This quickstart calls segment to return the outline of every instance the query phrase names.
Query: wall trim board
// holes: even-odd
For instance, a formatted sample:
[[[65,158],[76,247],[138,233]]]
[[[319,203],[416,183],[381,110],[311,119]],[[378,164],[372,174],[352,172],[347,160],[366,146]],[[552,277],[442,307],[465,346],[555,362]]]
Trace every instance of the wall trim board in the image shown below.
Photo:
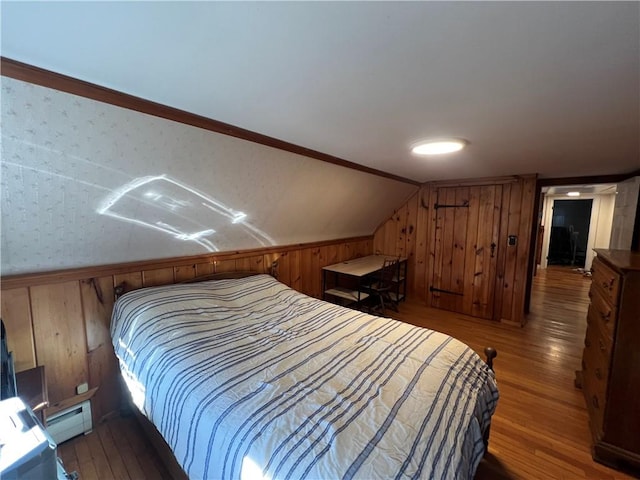
[[[373,241],[373,235],[330,240],[307,243],[232,251],[181,257],[174,257],[162,259],[154,259],[116,264],[83,267],[53,271],[29,273],[0,277],[0,290],[8,290],[18,288],[57,283],[96,277],[116,275],[142,271],[148,268],[156,269],[189,266],[196,264],[215,264],[220,262],[240,259],[255,256],[289,252],[303,249],[318,248],[330,245],[361,242],[362,241]]]
[[[185,124],[267,146],[333,164],[401,182],[419,186],[420,182],[368,167],[337,157],[242,128],[165,105],[94,84],[38,67],[0,56],[0,73],[4,76],[98,101]]]
[[[634,170],[634,171],[622,174],[591,176],[577,177],[555,178],[538,178],[536,188],[541,189],[539,188],[550,186],[564,186],[586,184],[613,183],[617,183],[639,175],[640,175],[640,170]]]
[[[422,185],[430,185],[436,187],[454,187],[475,186],[496,185],[500,185],[517,183],[523,179],[537,178],[537,174],[524,174],[522,175],[501,176],[495,177],[472,178],[468,179],[457,179],[428,182]]]

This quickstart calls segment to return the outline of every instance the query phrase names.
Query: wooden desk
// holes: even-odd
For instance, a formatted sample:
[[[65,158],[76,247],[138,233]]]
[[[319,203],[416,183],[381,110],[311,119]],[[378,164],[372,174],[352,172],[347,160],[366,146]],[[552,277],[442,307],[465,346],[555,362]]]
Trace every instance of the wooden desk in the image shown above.
[[[37,414],[44,425],[44,409],[49,406],[48,391],[46,381],[45,370],[44,366],[39,366],[16,373],[16,383],[18,396]]]
[[[370,295],[362,291],[364,286],[369,284],[373,275],[381,270],[386,259],[394,260],[398,258],[394,256],[382,255],[371,255],[323,267],[323,300],[329,296],[340,300],[338,303],[345,305],[352,303],[358,305],[364,300]],[[400,263],[399,273],[394,280],[397,285],[396,291],[392,292],[395,296],[396,301],[402,300],[406,295],[406,272],[407,258],[399,258],[399,265]],[[355,288],[342,286],[340,284],[340,277],[350,277],[355,284]],[[333,286],[327,288],[327,274],[333,274],[334,282]]]

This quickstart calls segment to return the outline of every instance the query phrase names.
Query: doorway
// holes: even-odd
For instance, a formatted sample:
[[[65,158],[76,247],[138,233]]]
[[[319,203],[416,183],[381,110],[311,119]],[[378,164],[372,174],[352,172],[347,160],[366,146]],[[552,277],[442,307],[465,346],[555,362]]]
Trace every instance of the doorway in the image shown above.
[[[560,265],[584,268],[586,260],[591,215],[593,199],[561,200],[554,200],[551,227],[549,249],[547,259],[548,265]]]

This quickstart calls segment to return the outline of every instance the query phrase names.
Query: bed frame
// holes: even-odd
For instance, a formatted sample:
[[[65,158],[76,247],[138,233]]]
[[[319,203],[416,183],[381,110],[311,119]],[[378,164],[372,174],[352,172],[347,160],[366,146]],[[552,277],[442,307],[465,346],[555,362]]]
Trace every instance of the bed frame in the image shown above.
[[[168,472],[174,480],[188,480],[188,477],[178,462],[169,446],[153,424],[137,408],[132,402],[127,389],[121,376],[119,376],[122,386],[122,393],[127,396],[126,407],[123,407],[123,415],[128,415],[132,412],[135,416],[149,442],[152,444],[158,455]],[[239,271],[234,272],[222,272],[210,274],[179,282],[175,284],[196,283],[209,280],[238,279],[260,274],[262,272]],[[484,348],[485,361],[490,369],[493,370],[493,361],[497,355],[497,351],[491,347]],[[126,282],[123,282],[114,287],[115,297],[116,299],[128,291]],[[485,447],[485,454],[488,450],[488,446],[490,431],[490,424],[484,434],[483,440]],[[271,268],[270,275],[277,279],[277,265],[275,261]]]

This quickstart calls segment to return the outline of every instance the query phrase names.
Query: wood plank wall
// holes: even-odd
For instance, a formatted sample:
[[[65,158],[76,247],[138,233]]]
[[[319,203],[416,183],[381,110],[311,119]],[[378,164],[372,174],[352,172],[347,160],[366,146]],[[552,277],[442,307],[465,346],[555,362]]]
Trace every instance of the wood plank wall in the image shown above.
[[[487,185],[500,185],[501,196],[495,207],[500,207],[500,216],[497,255],[494,319],[509,324],[521,326],[525,323],[524,309],[527,279],[527,266],[529,258],[531,229],[536,187],[536,175],[529,175],[458,181],[436,182],[423,184],[418,192],[403,205],[395,211],[392,217],[379,226],[374,235],[373,246],[374,252],[407,257],[409,270],[408,284],[409,294],[422,300],[432,307],[429,292],[430,280],[433,275],[433,261],[435,256],[436,234],[436,213],[432,206],[437,202],[437,188],[444,187]],[[518,235],[517,247],[506,248],[508,235]]]
[[[92,402],[94,422],[119,409],[121,399],[117,364],[110,338],[109,327],[114,301],[114,286],[125,282],[125,291],[148,286],[169,284],[211,273],[242,270],[269,273],[273,264],[279,280],[297,290],[317,298],[321,297],[321,268],[327,265],[373,253],[373,237],[354,238],[292,246],[168,259],[5,277],[1,279],[1,315],[7,329],[9,349],[14,352],[17,372],[39,365],[45,365],[50,405],[75,397],[77,385],[86,382],[90,388],[99,387]]]

